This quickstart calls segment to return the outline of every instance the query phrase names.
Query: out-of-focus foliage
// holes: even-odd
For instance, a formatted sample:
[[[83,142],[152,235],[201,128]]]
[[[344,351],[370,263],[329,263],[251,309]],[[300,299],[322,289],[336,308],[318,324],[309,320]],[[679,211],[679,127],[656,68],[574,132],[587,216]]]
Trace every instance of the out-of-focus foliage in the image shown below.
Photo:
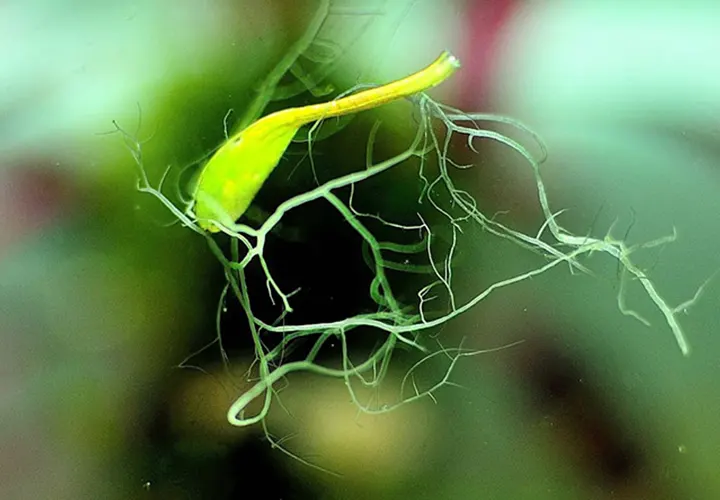
[[[614,267],[595,268],[597,276],[571,276],[564,270],[492,297],[484,306],[442,332],[442,341],[481,349],[524,339],[526,343],[510,351],[468,360],[440,396],[379,419],[356,418],[341,388],[316,378],[293,378],[281,394],[288,410],[271,413],[270,430],[299,456],[329,458],[346,475],[338,478],[308,468],[269,448],[258,435],[227,428],[223,414],[238,392],[248,361],[240,332],[228,374],[212,346],[192,362],[206,371],[177,368],[188,355],[214,339],[216,303],[224,279],[202,241],[178,227],[164,228],[169,219],[162,207],[134,193],[134,163],[113,128],[114,119],[126,130],[144,139],[145,165],[157,180],[168,165],[175,166],[168,185],[189,180],[191,168],[223,140],[225,114],[231,128],[260,83],[305,28],[317,2],[204,1],[108,2],[35,0],[2,3],[0,17],[0,345],[0,498],[231,498],[259,488],[290,498],[602,498],[623,493],[629,498],[714,498],[720,495],[717,470],[720,435],[716,429],[718,285],[711,280],[700,302],[683,319],[694,353],[685,360],[643,296],[631,293],[627,300],[653,322],[649,329],[618,313],[613,293],[618,284]],[[505,5],[493,66],[482,76],[491,90],[481,105],[527,121],[546,140],[551,158],[543,167],[554,208],[568,208],[563,220],[577,232],[603,236],[617,218],[614,234],[638,244],[678,230],[676,243],[638,255],[674,304],[684,300],[718,268],[718,83],[719,14],[714,2],[686,2],[675,7],[654,2],[553,2]],[[463,45],[483,17],[473,2],[378,2],[336,2],[336,17],[323,36],[347,49],[328,83],[340,91],[359,82],[379,82],[409,73],[446,47],[461,55],[466,69],[457,78],[479,78],[473,57],[480,49]],[[531,228],[536,221],[531,173],[496,148],[487,147],[466,182],[503,221]],[[492,282],[507,270],[531,264],[523,253],[478,233],[463,254],[461,273],[469,288]],[[319,168],[362,168],[370,120],[362,117],[317,146]],[[350,248],[318,219],[291,224],[277,240],[283,251],[320,251],[307,241]],[[354,292],[339,287],[335,302],[322,298],[332,275],[311,285],[305,307],[341,309],[352,303]],[[289,194],[287,177],[306,150],[298,143],[263,196],[270,203]],[[378,147],[408,139],[400,114],[390,108]],[[413,193],[399,172],[397,189],[378,187],[377,207],[392,211],[394,199]],[[292,176],[296,187],[313,179],[305,162]],[[272,101],[270,109],[317,99],[302,93],[288,101]],[[303,62],[307,69],[326,55],[318,47]],[[328,257],[328,275],[347,271]],[[273,483],[257,483],[270,470],[277,476]]]

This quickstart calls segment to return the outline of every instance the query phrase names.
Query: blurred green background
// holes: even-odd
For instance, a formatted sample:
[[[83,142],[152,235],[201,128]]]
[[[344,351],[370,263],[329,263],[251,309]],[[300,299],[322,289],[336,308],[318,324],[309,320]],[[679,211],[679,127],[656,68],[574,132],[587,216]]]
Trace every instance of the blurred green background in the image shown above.
[[[225,370],[214,347],[182,362],[214,339],[217,301],[225,278],[202,238],[177,225],[158,202],[135,191],[136,167],[112,121],[143,141],[144,166],[155,181],[172,165],[169,188],[187,183],[193,170],[224,138],[225,116],[230,129],[258,92],[262,81],[305,30],[320,2],[310,0],[105,2],[33,0],[0,5],[0,434],[0,498],[220,498],[435,499],[720,498],[720,412],[718,340],[720,285],[713,280],[682,321],[694,352],[684,359],[659,315],[635,283],[627,300],[653,323],[650,329],[617,311],[617,265],[599,254],[585,262],[596,275],[571,275],[565,267],[499,292],[439,333],[442,344],[488,349],[523,340],[517,347],[464,360],[438,398],[410,405],[383,417],[358,416],[341,381],[292,377],[268,423],[273,435],[300,456],[341,474],[339,478],[303,465],[269,446],[260,429],[233,429],[224,418],[252,358],[241,317],[226,327],[232,370]],[[391,0],[333,0],[318,40],[298,61],[313,75],[321,75],[326,99],[359,83],[385,82],[420,69],[447,48],[463,60],[463,69],[432,95],[462,109],[498,112],[523,120],[542,136],[551,154],[543,169],[553,209],[567,209],[562,222],[577,233],[603,237],[615,221],[613,235],[639,244],[678,231],[677,242],[636,255],[672,304],[683,302],[720,267],[720,91],[720,10],[714,2],[550,2]],[[286,281],[303,287],[295,306],[312,317],[363,308],[367,289],[355,283],[364,268],[357,241],[341,222],[315,209],[290,219],[272,242],[272,258]],[[502,147],[483,144],[477,154],[456,146],[457,160],[476,165],[461,176],[485,212],[533,234],[541,223],[531,171]],[[321,179],[364,167],[367,136],[375,118],[383,119],[376,154],[389,156],[405,146],[414,126],[411,106],[402,103],[356,118],[315,146],[315,161]],[[479,230],[465,234],[457,282],[468,293],[540,262],[539,258]],[[258,199],[261,211],[313,185],[305,143],[294,144]],[[362,199],[367,211],[413,212],[415,170],[394,172]],[[323,99],[304,92],[269,103],[268,111]],[[312,255],[324,266],[301,266]]]

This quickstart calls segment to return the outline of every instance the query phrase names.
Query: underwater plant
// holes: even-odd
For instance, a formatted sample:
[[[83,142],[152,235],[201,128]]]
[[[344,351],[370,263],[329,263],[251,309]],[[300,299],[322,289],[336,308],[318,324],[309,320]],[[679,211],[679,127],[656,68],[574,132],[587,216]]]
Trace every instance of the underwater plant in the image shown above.
[[[292,373],[305,372],[343,380],[353,401],[363,413],[383,413],[421,398],[432,398],[437,389],[447,384],[458,360],[486,352],[427,345],[421,338],[474,307],[494,291],[527,280],[564,264],[573,272],[590,272],[580,257],[600,252],[618,261],[621,279],[618,301],[619,311],[646,323],[645,319],[625,304],[624,295],[628,278],[639,283],[665,319],[683,355],[691,351],[677,316],[700,295],[674,308],[666,302],[651,279],[631,258],[634,251],[670,242],[675,235],[638,246],[629,246],[609,234],[602,239],[572,234],[558,222],[562,211],[553,211],[539,170],[547,154],[540,138],[517,120],[497,115],[462,111],[433,100],[425,91],[443,82],[461,68],[458,59],[444,51],[433,63],[410,76],[384,85],[353,89],[327,102],[278,111],[258,119],[284,76],[310,44],[317,42],[316,33],[328,15],[327,2],[323,2],[305,35],[270,74],[239,126],[203,165],[192,189],[193,199],[184,207],[176,205],[162,193],[165,174],[157,186],[151,183],[144,168],[141,140],[121,130],[139,168],[138,189],[159,199],[185,227],[203,237],[225,272],[226,284],[220,295],[218,319],[231,297],[242,307],[254,348],[253,385],[238,396],[227,412],[227,421],[234,426],[264,425],[279,383]],[[265,255],[267,238],[290,212],[314,202],[327,202],[364,243],[366,260],[373,274],[368,293],[376,309],[339,319],[306,323],[293,323],[293,295],[298,291],[285,291]],[[367,142],[364,169],[336,176],[284,201],[257,227],[242,218],[302,126],[314,123],[306,138],[311,159],[313,134],[323,119],[367,110],[405,97],[411,103],[416,121],[415,134],[407,147],[393,157],[377,160],[375,149],[380,123],[371,128]],[[472,194],[456,186],[455,171],[470,168],[451,159],[450,144],[460,136],[474,153],[479,140],[495,141],[521,156],[534,175],[539,205],[545,221],[535,235],[513,229],[482,212]],[[519,245],[544,257],[543,265],[495,283],[462,300],[456,296],[453,277],[457,245],[467,227],[473,226]],[[395,223],[379,214],[363,213],[354,203],[355,188],[399,166],[417,165],[421,194],[416,203],[431,207],[439,222],[431,222],[418,212],[415,225]],[[394,351],[401,345],[421,353],[418,361],[408,369],[400,385],[398,399],[389,403],[363,401],[355,387],[377,388],[386,377]],[[417,291],[415,303],[400,300],[387,273],[391,271],[428,274],[432,280]],[[369,329],[382,334],[383,340],[360,363],[351,359],[348,339],[356,332]],[[447,361],[443,377],[420,388],[414,376],[422,366],[443,356]],[[368,219],[394,230],[417,235],[414,243],[382,240],[367,224]],[[267,293],[279,311],[271,320],[256,315],[253,300],[257,293]],[[318,354],[328,343],[339,342],[342,358],[338,367],[318,361]],[[493,129],[493,125],[510,126],[533,139],[537,155],[518,140]],[[266,280],[267,290],[250,289],[246,273],[251,266],[258,266]],[[310,347],[301,358],[288,360],[287,354],[297,343],[310,341]],[[447,298],[445,311],[429,310],[429,303],[440,294]],[[422,266],[402,257],[425,255]],[[305,86],[322,78],[298,78]],[[259,401],[259,411],[250,412],[250,404]],[[229,250],[220,243],[229,239]],[[221,331],[217,338],[222,350]]]

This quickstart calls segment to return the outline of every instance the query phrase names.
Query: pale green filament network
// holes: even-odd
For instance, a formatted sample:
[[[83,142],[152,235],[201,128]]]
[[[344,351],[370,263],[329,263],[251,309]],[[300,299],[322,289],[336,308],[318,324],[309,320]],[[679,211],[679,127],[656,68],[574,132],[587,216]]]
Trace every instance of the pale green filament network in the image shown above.
[[[291,373],[301,371],[342,379],[358,407],[368,413],[382,413],[406,402],[432,396],[434,391],[445,382],[459,358],[476,354],[461,348],[430,351],[419,342],[418,334],[439,327],[473,307],[495,290],[536,276],[562,264],[569,264],[571,269],[586,270],[577,259],[583,254],[602,252],[617,260],[624,272],[637,279],[665,318],[682,352],[688,355],[689,347],[676,316],[696,300],[699,295],[675,308],[664,301],[653,283],[630,259],[633,249],[609,237],[602,239],[572,235],[558,224],[557,215],[551,211],[539,170],[539,164],[524,146],[509,137],[478,126],[482,122],[501,122],[521,126],[510,120],[489,115],[461,113],[423,96],[415,102],[423,117],[411,145],[400,154],[369,166],[364,170],[341,176],[286,201],[257,229],[238,223],[226,230],[233,243],[230,255],[225,255],[216,242],[151,186],[142,171],[139,188],[158,197],[184,224],[206,237],[211,249],[225,268],[229,290],[237,299],[247,315],[250,333],[254,341],[258,380],[249,390],[240,395],[228,411],[228,421],[235,426],[245,426],[263,422],[271,406],[275,384]],[[424,165],[431,152],[439,167],[437,176],[429,180],[427,170],[420,170],[427,184],[426,199],[445,217],[450,228],[458,228],[463,224],[478,224],[491,234],[511,240],[546,256],[548,261],[538,268],[493,284],[464,303],[458,303],[453,296],[452,274],[454,242],[440,259],[432,254],[433,229],[421,218],[415,226],[394,225],[399,228],[423,231],[424,235],[414,246],[379,241],[360,220],[367,217],[334,193],[344,188],[350,188],[414,158]],[[379,306],[377,312],[361,314],[341,320],[309,324],[291,324],[291,295],[279,287],[264,257],[264,247],[268,235],[288,212],[306,204],[322,200],[328,202],[361,237],[367,247],[375,276],[368,293]],[[501,224],[480,212],[470,194],[456,188],[453,184],[448,149],[452,134],[466,135],[470,148],[474,139],[483,138],[498,141],[521,154],[527,161],[535,176],[540,204],[546,219],[538,235],[526,235]],[[417,304],[412,309],[400,304],[393,292],[385,270],[403,268],[385,257],[387,253],[417,252],[422,244],[428,252],[428,264],[422,269],[435,275],[435,282],[419,291]],[[388,369],[393,352],[398,343],[417,349],[426,356],[407,374],[397,401],[390,404],[367,404],[361,401],[354,388],[355,382],[372,388],[380,384]],[[246,286],[245,269],[255,261],[265,273],[270,291],[280,302],[284,324],[272,324],[254,316],[251,298],[254,293]],[[351,364],[346,339],[356,330],[368,328],[386,333],[385,341],[363,362]],[[447,355],[448,365],[445,375],[437,384],[420,389],[412,374],[424,364],[436,359],[439,354]],[[436,286],[444,288],[451,298],[448,312],[429,320],[423,312],[429,289]],[[323,345],[332,339],[339,339],[343,352],[343,364],[341,368],[324,366],[315,359]],[[315,339],[312,349],[304,360],[283,363],[283,352],[297,340],[308,336]],[[449,195],[453,205],[461,210],[461,215],[452,216],[449,206],[442,206],[430,193],[441,188]],[[260,337],[261,330],[266,335],[278,335],[279,345],[271,349],[265,347]],[[245,415],[248,405],[257,398],[262,398],[261,410],[254,415]],[[641,316],[625,307],[621,294],[618,299],[621,311],[642,320]],[[444,136],[437,134],[431,125],[435,119],[445,126]],[[135,159],[142,166],[140,145],[132,142]],[[541,239],[546,229],[555,241],[551,244]],[[456,229],[452,229],[453,243],[457,237]],[[419,270],[409,265],[407,271]]]
[[[187,227],[206,238],[209,247],[224,268],[228,286],[221,293],[221,304],[233,297],[243,309],[254,345],[256,380],[249,390],[239,395],[226,414],[230,424],[237,426],[264,425],[279,382],[293,372],[306,372],[343,380],[353,401],[364,412],[381,413],[422,398],[432,398],[436,390],[447,382],[458,360],[485,352],[454,348],[427,348],[420,339],[420,333],[434,330],[474,307],[495,290],[532,278],[565,263],[571,270],[588,271],[578,258],[597,251],[618,260],[622,271],[618,305],[621,312],[646,323],[644,318],[626,306],[623,295],[628,275],[639,281],[668,324],[683,354],[689,354],[689,345],[676,317],[699,298],[702,287],[692,299],[674,308],[664,300],[649,277],[630,260],[634,249],[608,236],[602,239],[573,235],[558,223],[559,212],[552,212],[539,171],[545,154],[539,139],[515,120],[488,114],[466,113],[437,103],[423,94],[412,100],[421,119],[409,147],[395,156],[375,163],[372,147],[379,129],[376,125],[369,134],[366,169],[343,175],[283,202],[257,229],[244,224],[229,224],[222,231],[233,240],[227,255],[215,239],[206,233],[186,211],[173,205],[161,192],[162,186],[152,187],[143,168],[141,143],[129,135],[123,134],[140,170],[138,189],[156,197]],[[365,260],[375,276],[369,283],[362,283],[378,310],[338,320],[308,324],[292,324],[292,293],[281,289],[265,256],[265,246],[269,235],[289,212],[312,202],[327,202],[362,239]],[[470,194],[455,187],[452,170],[459,167],[448,155],[451,138],[464,135],[471,150],[476,139],[496,141],[519,153],[534,173],[539,202],[546,221],[535,236],[516,231],[483,214]],[[539,268],[496,282],[464,302],[455,296],[453,283],[457,244],[464,226],[475,224],[494,236],[502,237],[548,258]],[[421,217],[412,225],[394,223],[376,214],[363,213],[353,204],[354,187],[393,168],[417,168],[419,163],[419,177],[424,186],[421,200],[432,208],[445,225],[442,231]],[[422,358],[407,371],[395,400],[386,403],[362,401],[356,387],[378,387],[388,372],[394,351],[401,344],[419,352]],[[249,289],[245,272],[252,264],[261,268],[282,322],[256,317],[252,298],[267,291]],[[434,279],[418,291],[415,304],[402,303],[394,293],[388,271],[426,274]],[[371,354],[355,364],[351,362],[347,338],[370,329],[386,335]],[[328,1],[323,1],[308,33],[288,58],[284,59],[268,80],[267,94],[307,45],[327,14]],[[535,159],[526,145],[480,124],[507,124],[533,137],[542,151]],[[369,221],[402,231],[411,231],[419,235],[414,244],[381,240],[371,231]],[[432,384],[419,385],[415,374],[427,364],[446,360],[444,375]],[[326,365],[317,360],[322,347],[338,340],[342,350],[342,363],[340,367]],[[312,338],[312,345],[303,359],[286,363],[284,355],[298,341]],[[428,313],[430,302],[437,294],[447,298],[445,311]],[[261,100],[247,114],[255,119],[266,103]],[[252,401],[262,402],[256,414],[247,415]],[[270,348],[262,339],[273,335],[278,341]],[[222,343],[218,307],[218,342]],[[427,256],[422,263],[416,259],[421,252]],[[671,237],[648,244],[662,244]],[[443,241],[439,252],[437,241]]]

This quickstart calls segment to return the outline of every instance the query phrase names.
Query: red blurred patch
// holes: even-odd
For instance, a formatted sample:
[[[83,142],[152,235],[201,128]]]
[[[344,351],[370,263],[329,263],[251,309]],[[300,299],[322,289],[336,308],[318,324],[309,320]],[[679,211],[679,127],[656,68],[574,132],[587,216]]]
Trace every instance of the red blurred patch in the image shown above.
[[[23,165],[8,168],[0,173],[0,256],[6,252],[10,247],[49,224],[59,216],[66,208],[69,197],[69,187],[64,173],[58,170],[37,165]]]
[[[460,109],[484,109],[489,101],[489,87],[495,68],[499,39],[503,29],[512,17],[518,4],[517,0],[494,0],[478,1],[472,0],[467,2],[465,12],[466,26],[462,27],[467,36],[463,51],[460,55],[460,59],[463,63],[463,71],[458,74],[459,82],[457,98]]]

